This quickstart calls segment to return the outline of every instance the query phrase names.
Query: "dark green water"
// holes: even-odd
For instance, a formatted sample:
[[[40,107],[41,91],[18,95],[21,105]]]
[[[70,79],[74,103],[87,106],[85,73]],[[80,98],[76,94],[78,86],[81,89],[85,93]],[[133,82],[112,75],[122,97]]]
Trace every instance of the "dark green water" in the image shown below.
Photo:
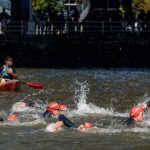
[[[24,112],[17,113],[21,117],[20,122],[14,124],[10,123],[0,123],[0,150],[55,150],[101,150],[150,150],[150,145],[149,141],[150,137],[150,119],[149,117],[150,113],[148,110],[145,114],[145,121],[134,128],[121,127],[120,122],[128,116],[128,112],[131,106],[150,99],[149,92],[150,94],[150,70],[129,70],[125,69],[117,70],[112,69],[108,70],[57,70],[35,69],[19,69],[18,72],[19,76],[22,81],[39,81],[45,84],[45,88],[42,90],[37,90],[23,85],[21,91],[12,93],[4,92],[0,92],[0,115],[5,116],[11,112],[13,104],[21,100],[28,101],[36,101],[40,107],[35,110],[28,109]],[[94,122],[95,128],[84,132],[65,128],[61,131],[56,133],[46,132],[45,128],[49,124],[57,121],[54,117],[45,121],[40,118],[37,114],[41,114],[47,102],[56,101],[69,105],[70,111],[65,115],[78,125],[86,121]],[[17,111],[14,108],[13,111]]]

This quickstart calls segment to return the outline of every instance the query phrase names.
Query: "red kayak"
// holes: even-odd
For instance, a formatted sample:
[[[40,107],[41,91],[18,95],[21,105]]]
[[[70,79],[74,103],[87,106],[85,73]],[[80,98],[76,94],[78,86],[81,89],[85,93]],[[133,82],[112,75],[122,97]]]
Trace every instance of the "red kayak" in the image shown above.
[[[19,90],[19,86],[20,88],[18,81],[16,80],[11,80],[9,81],[8,81],[4,83],[0,83],[0,91],[15,91]]]

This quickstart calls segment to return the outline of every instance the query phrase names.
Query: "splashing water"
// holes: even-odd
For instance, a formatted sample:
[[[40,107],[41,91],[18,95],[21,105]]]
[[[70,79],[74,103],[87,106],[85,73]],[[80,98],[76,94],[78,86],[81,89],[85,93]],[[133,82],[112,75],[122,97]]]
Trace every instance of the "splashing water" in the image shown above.
[[[122,113],[114,112],[114,111],[113,107],[109,108],[103,108],[99,107],[92,103],[87,103],[88,97],[88,96],[90,89],[88,84],[87,81],[83,82],[80,82],[76,80],[75,83],[75,92],[74,101],[76,105],[77,109],[75,109],[69,112],[70,114],[69,116],[77,115],[82,116],[90,114],[99,114],[103,115],[118,116],[123,116],[127,117],[128,115],[128,113]]]
[[[46,132],[56,132],[64,130],[62,129],[64,128],[60,128],[56,131],[54,127],[56,125],[54,123],[50,123],[45,129]]]
[[[21,106],[17,104],[19,103],[17,102],[13,104],[11,110],[10,108],[10,113],[13,114],[13,113],[17,114],[17,115],[19,119],[20,120],[16,123],[17,122],[6,122],[1,124],[3,125],[20,126],[30,126],[38,124],[45,124],[45,122],[41,117],[41,115],[45,110],[47,104],[45,104],[45,102],[39,98],[42,95],[48,92],[44,90],[41,90],[36,93],[30,94],[29,94],[26,96],[20,101],[18,102],[24,102],[22,103],[26,104]],[[28,105],[31,101],[31,104],[33,101],[33,107],[28,106]],[[6,114],[5,116],[3,115],[4,117],[2,118],[6,118]]]
[[[17,101],[16,103],[12,105],[11,112],[11,113],[16,112],[20,113],[23,112],[25,113],[26,112],[42,113],[44,110],[45,112],[46,105],[47,107],[48,100],[46,100],[46,102],[42,99],[39,97],[42,96],[44,94],[48,93],[48,91],[44,90],[40,90],[39,92],[31,94],[29,94],[26,96],[20,101],[19,102],[25,102],[27,104],[32,103],[34,107],[27,107],[29,106],[24,107],[20,107],[16,104],[18,103]]]

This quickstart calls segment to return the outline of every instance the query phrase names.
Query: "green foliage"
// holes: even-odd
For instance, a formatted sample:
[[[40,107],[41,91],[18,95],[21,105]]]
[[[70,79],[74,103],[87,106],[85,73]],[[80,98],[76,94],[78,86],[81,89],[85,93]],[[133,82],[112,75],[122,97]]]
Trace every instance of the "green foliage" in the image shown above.
[[[60,3],[57,2],[57,0],[32,0],[32,6],[34,11],[40,10],[41,12],[42,10],[45,11],[52,9],[50,10],[52,11],[56,11],[60,9],[64,9],[67,7],[62,4],[64,3],[68,3],[68,0],[60,0]],[[75,0],[75,2],[77,2],[79,4],[83,3],[85,0]]]
[[[141,10],[145,11],[146,12],[150,10],[150,0],[133,0],[132,5],[132,7],[135,13],[137,13]]]
[[[50,10],[53,11],[60,9],[60,7],[63,7],[59,5],[56,0],[32,0],[32,4],[33,10],[37,11],[38,10],[42,11],[43,10],[44,11],[52,9]]]
[[[145,0],[144,4],[142,5],[142,9],[146,12],[150,10],[150,0]]]

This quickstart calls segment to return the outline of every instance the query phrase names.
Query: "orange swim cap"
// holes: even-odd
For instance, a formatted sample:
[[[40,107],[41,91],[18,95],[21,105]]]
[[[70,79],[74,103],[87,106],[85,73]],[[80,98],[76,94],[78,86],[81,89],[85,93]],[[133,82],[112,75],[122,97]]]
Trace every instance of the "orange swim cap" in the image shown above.
[[[16,121],[18,119],[16,115],[15,114],[11,114],[7,117],[7,121]]]
[[[63,111],[67,111],[68,109],[66,105],[60,105],[60,110]]]
[[[131,108],[130,111],[130,116],[131,118],[135,118],[138,117],[142,112],[143,114],[144,109],[140,106],[135,106]]]
[[[92,123],[89,122],[85,122],[84,124],[86,128],[93,128],[94,127]]]
[[[59,110],[60,109],[60,105],[56,102],[52,102],[50,103],[49,103],[47,107],[51,109],[54,109]]]
[[[52,102],[50,103],[49,103],[47,107],[47,111],[53,113],[54,110],[60,110],[60,105],[56,102]]]
[[[67,106],[65,105],[60,105],[56,102],[53,102],[49,103],[47,107],[47,111],[52,112],[54,111],[52,110],[59,110],[64,111],[68,110]]]

